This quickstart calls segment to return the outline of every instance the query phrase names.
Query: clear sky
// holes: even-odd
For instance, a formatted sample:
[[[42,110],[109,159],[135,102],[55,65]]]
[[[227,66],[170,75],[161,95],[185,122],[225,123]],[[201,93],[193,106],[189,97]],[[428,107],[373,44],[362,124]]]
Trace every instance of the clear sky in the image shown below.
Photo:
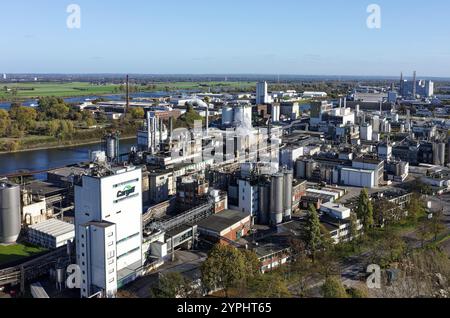
[[[311,75],[397,75],[402,71],[409,74],[416,69],[419,75],[450,77],[450,1],[444,0],[206,0],[1,0],[0,31],[0,73],[93,73],[200,74],[288,74]],[[69,14],[65,9],[73,2],[81,7],[81,29],[68,29],[66,23]],[[381,29],[368,29],[366,22],[368,17],[367,6],[374,3],[381,7]]]

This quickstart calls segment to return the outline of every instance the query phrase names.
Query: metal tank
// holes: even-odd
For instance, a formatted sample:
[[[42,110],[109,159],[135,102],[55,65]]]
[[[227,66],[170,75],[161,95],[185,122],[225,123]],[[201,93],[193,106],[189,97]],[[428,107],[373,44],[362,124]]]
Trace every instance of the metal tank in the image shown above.
[[[293,179],[293,171],[289,170],[288,170],[284,172],[284,186],[283,190],[284,206],[284,219],[286,220],[290,220],[292,216],[292,201]]]
[[[307,180],[311,179],[313,172],[316,168],[317,167],[317,163],[313,160],[309,160],[306,162],[305,169],[305,177]]]
[[[119,136],[116,134],[108,134],[104,139],[104,144],[106,156],[110,161],[114,161],[118,159],[119,153]]]
[[[223,125],[227,125],[232,124],[232,123],[234,119],[234,108],[230,106],[224,106],[222,109],[222,123]]]
[[[260,224],[265,225],[270,223],[270,184],[263,184],[259,186],[259,207],[258,224]]]
[[[15,243],[20,234],[21,228],[21,214],[20,191],[20,186],[8,182],[0,181],[0,244],[6,244]]]
[[[305,161],[301,160],[297,160],[296,163],[296,178],[299,179],[306,179],[306,165]]]
[[[271,214],[271,224],[276,225],[282,223],[283,219],[283,197],[284,179],[284,175],[281,173],[277,173],[272,176],[271,185],[271,202],[270,206]]]

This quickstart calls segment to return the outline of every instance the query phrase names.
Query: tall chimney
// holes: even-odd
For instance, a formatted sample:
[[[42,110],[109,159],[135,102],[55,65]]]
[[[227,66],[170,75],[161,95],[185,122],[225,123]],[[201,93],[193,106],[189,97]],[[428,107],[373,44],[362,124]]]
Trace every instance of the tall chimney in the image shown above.
[[[415,100],[416,96],[416,71],[414,71],[413,78],[413,97]]]
[[[207,105],[206,110],[206,137],[210,136],[209,135],[209,105]]]
[[[129,75],[127,75],[126,78],[126,101],[125,114],[127,114],[129,109]]]

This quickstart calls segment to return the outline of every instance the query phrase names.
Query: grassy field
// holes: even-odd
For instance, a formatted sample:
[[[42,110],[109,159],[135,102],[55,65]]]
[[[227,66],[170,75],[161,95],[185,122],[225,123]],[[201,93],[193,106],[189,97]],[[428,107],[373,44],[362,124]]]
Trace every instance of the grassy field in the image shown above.
[[[90,95],[104,95],[116,93],[115,89],[120,85],[109,84],[105,85],[95,85],[90,83],[80,82],[73,82],[69,83],[11,83],[0,86],[0,100],[10,100],[14,98],[25,99],[47,96],[66,97],[70,97]],[[207,91],[210,87],[213,91],[216,88],[221,88],[233,90],[248,90],[254,88],[256,84],[255,82],[159,82],[150,84],[151,90],[142,85],[142,92],[161,91],[184,90],[198,90]],[[13,93],[14,89],[17,89],[15,96]],[[8,90],[3,89],[6,86]]]
[[[0,99],[7,100],[14,97],[21,98],[32,98],[44,96],[51,96],[64,97],[79,96],[97,94],[99,95],[104,94],[112,94],[115,86],[117,85],[93,85],[89,83],[74,82],[72,83],[17,83],[3,85],[0,89]],[[13,97],[12,90],[17,88],[17,95]],[[11,90],[7,92],[3,89],[5,85]]]
[[[24,258],[29,257],[43,252],[47,250],[46,249],[28,244],[16,244],[4,246],[0,245],[0,264],[3,264],[15,261]]]

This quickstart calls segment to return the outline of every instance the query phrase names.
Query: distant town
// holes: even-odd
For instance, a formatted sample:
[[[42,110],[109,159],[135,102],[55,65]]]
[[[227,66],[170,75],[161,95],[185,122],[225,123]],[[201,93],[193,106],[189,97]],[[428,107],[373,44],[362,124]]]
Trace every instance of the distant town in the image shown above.
[[[3,74],[0,80],[0,298],[401,298],[424,297],[449,298],[450,292],[450,79],[423,78],[413,70],[395,77],[365,77],[258,75],[77,75]]]

